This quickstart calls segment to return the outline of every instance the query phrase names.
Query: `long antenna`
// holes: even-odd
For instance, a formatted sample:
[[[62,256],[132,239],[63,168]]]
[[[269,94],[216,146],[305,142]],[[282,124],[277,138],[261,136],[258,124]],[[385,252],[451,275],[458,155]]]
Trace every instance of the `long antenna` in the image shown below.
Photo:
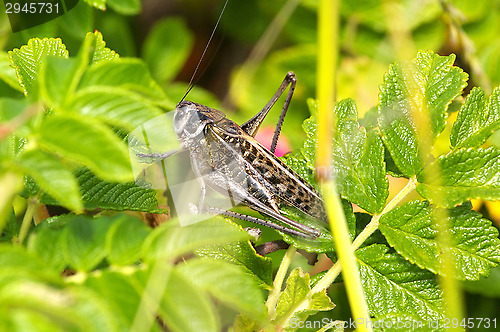
[[[213,38],[223,14],[229,1],[230,0],[226,0],[213,30],[201,56],[188,84],[187,90],[186,91],[183,97],[180,102],[184,101],[184,100],[194,86],[192,83],[204,58],[208,48]]]

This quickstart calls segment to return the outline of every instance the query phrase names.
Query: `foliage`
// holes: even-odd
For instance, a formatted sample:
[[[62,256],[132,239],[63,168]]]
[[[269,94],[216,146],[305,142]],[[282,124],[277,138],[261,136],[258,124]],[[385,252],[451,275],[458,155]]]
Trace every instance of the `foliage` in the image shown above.
[[[160,20],[146,37],[142,48],[136,47],[128,16],[142,13],[140,1],[81,1],[74,9],[54,21],[9,36],[0,55],[0,231],[0,330],[14,331],[202,331],[306,330],[324,317],[329,322],[351,318],[337,313],[349,304],[325,289],[333,283],[340,285],[340,266],[330,228],[290,207],[282,207],[282,214],[322,230],[319,239],[302,239],[266,229],[257,244],[280,238],[293,245],[284,256],[280,252],[264,257],[256,253],[255,245],[240,225],[220,216],[181,228],[162,192],[134,181],[126,141],[130,132],[174,107],[188,85],[179,81],[196,39],[181,17]],[[381,1],[343,2],[339,12],[345,24],[341,30],[340,84],[334,113],[332,173],[342,202],[370,315],[374,322],[421,321],[431,330],[444,330],[430,323],[446,323],[449,305],[442,280],[458,279],[469,292],[482,294],[499,284],[500,244],[497,227],[472,208],[471,200],[495,201],[500,199],[500,152],[496,130],[500,127],[500,88],[490,89],[500,83],[498,40],[494,33],[500,14],[484,2],[452,1],[443,3],[402,1],[402,14],[411,14],[404,23],[385,18],[391,9]],[[320,9],[317,1],[258,1],[230,3],[220,26],[243,49],[254,44],[274,18],[281,18],[271,24],[284,37],[267,57],[252,58],[234,71],[228,92],[239,113],[228,116],[241,123],[267,102],[286,72],[293,69],[300,80],[283,131],[296,150],[281,159],[317,189],[322,187],[316,182],[317,104],[312,97],[315,89],[315,12]],[[325,254],[335,263],[326,273],[315,273],[298,258],[291,261],[296,249]],[[412,36],[411,61],[398,58],[397,41],[387,42],[396,23],[403,23]],[[216,107],[221,103],[209,92],[197,86],[188,98]],[[407,185],[394,197],[394,182],[388,175],[400,177]],[[205,17],[207,8],[186,5],[196,17]],[[446,29],[459,34],[462,43],[445,40]],[[242,30],[243,21],[250,11],[260,13]],[[489,313],[470,310],[469,317],[488,317]]]

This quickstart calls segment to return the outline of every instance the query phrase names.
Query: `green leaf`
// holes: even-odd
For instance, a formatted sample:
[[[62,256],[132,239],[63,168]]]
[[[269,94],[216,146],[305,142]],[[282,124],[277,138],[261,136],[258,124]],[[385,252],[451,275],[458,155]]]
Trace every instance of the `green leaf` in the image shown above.
[[[207,245],[221,244],[247,240],[250,236],[239,226],[219,217],[215,217],[205,221],[183,227],[176,223],[172,220],[168,223],[164,223],[153,231],[146,240],[143,249],[147,259],[155,259],[164,258],[173,260],[178,256]]]
[[[279,297],[276,309],[276,315],[273,321],[279,324],[281,320],[289,318],[288,316],[293,313],[292,319],[293,319],[297,322],[306,320],[308,316],[313,315],[320,311],[327,311],[333,309],[334,306],[324,290],[321,292],[315,293],[308,302],[308,308],[296,312],[297,307],[305,300],[307,295],[311,289],[310,284],[310,279],[309,274],[303,272],[301,268],[297,268],[291,271],[286,283],[286,287],[284,291],[282,291]],[[286,330],[293,330],[289,328]]]
[[[93,33],[87,33],[86,38],[85,45],[89,39],[89,46],[93,51],[90,58],[92,63],[98,63],[102,61],[107,61],[117,59],[119,58],[119,55],[114,51],[104,46],[107,44],[103,41],[103,37],[101,33],[97,31]],[[100,3],[100,0],[95,1]]]
[[[134,274],[126,273],[122,273],[115,271],[103,270],[99,273],[91,274],[86,279],[84,285],[99,294],[105,300],[107,304],[113,311],[115,319],[120,326],[122,331],[129,331],[136,316],[141,299],[136,286],[137,281]]]
[[[207,291],[218,299],[226,303],[239,309],[240,311],[260,320],[264,319],[267,313],[264,303],[262,292],[257,282],[239,266],[233,264],[219,259],[191,259],[185,264],[179,265],[177,269],[184,277],[195,285],[195,286]]]
[[[357,123],[357,111],[353,100],[348,99],[338,103],[335,109],[337,120],[337,135],[335,139],[333,160],[338,190],[342,197],[358,205],[367,211],[373,213],[381,212],[384,207],[388,192],[388,181],[385,175],[384,152],[382,141],[376,131],[367,131]]]
[[[83,0],[90,5],[103,11],[107,10],[106,9],[106,0]]]
[[[456,149],[463,147],[477,147],[484,143],[489,136],[496,130],[500,128],[500,88],[495,88],[488,102],[483,89],[475,87],[467,97],[464,104],[460,110],[451,132],[450,137],[451,145]]]
[[[450,250],[455,268],[453,272],[453,277],[463,280],[476,280],[482,275],[488,275],[490,269],[500,263],[500,240],[498,236],[498,232],[487,219],[482,219],[480,214],[471,210],[469,205],[464,205],[448,210],[440,209],[436,216],[445,215],[450,228],[449,232],[452,239]],[[440,253],[445,249],[438,243],[436,227],[433,214],[434,207],[426,201],[413,201],[405,204],[383,215],[380,221],[379,229],[386,238],[389,244],[395,248],[398,253],[421,268],[427,269],[435,273],[442,274],[447,273],[443,269],[442,255]]]
[[[77,181],[73,175],[61,161],[52,155],[39,150],[29,150],[20,155],[15,161],[15,166],[21,170],[26,174],[33,177],[42,190],[46,192],[55,198],[64,206],[73,211],[81,211],[83,206]]]
[[[62,234],[62,230],[66,227],[68,222],[72,218],[68,218],[66,214],[60,216],[50,217],[40,223],[29,236],[27,247],[28,252],[35,254],[48,266],[52,268],[56,271],[62,271],[66,264],[63,254],[61,242]]]
[[[27,99],[0,98],[0,121],[4,123],[14,119],[22,114],[25,109],[29,106]]]
[[[357,120],[357,111],[354,101],[347,99],[336,104],[335,112],[337,119],[336,137],[334,138],[333,167],[329,172],[336,177],[336,182],[338,186],[338,191],[342,197],[358,205],[367,211],[373,213],[379,212],[383,209],[388,193],[388,181],[386,177],[384,158],[384,147],[379,135],[375,130],[366,131],[364,127],[360,126]],[[301,150],[307,162],[307,166],[313,171],[315,167],[315,153],[317,142],[317,126],[315,117],[311,117],[303,123],[303,128],[308,137]],[[310,102],[311,113],[313,113],[316,106]]]
[[[466,281],[462,283],[463,288],[469,293],[480,294],[487,297],[500,297],[500,265],[490,270],[489,276],[484,278],[483,277],[476,281]]]
[[[142,298],[148,299],[148,305],[144,306],[149,312],[139,314],[157,316],[165,322],[169,331],[180,332],[198,331],[217,332],[221,330],[215,314],[214,309],[208,298],[207,294],[201,289],[195,286],[179,272],[162,261],[157,263],[150,268],[137,271],[136,275],[137,279],[144,290],[140,292]],[[146,330],[141,325],[138,330]],[[159,303],[159,307],[155,306]]]
[[[105,244],[106,232],[113,222],[112,218],[102,217],[94,219],[81,216],[66,216],[69,218],[67,227],[65,228],[62,236],[61,243],[65,260],[71,267],[79,271],[88,272],[94,268],[106,257],[107,253]]]
[[[94,175],[91,171],[83,167],[75,170],[74,174],[79,182],[83,200],[86,209],[96,209],[124,211],[122,210],[140,211],[154,213],[162,212],[158,207],[158,203],[155,190],[139,186],[133,182],[120,183],[112,182],[107,182],[100,179]]]
[[[238,265],[260,284],[261,287],[269,289],[273,286],[272,261],[269,257],[265,257],[257,254],[250,241],[241,241],[232,243],[213,245],[202,248],[196,251],[198,256],[221,260],[227,262]]]
[[[143,50],[143,57],[150,67],[151,71],[157,80],[161,82],[172,80],[181,69],[188,56],[193,44],[194,40],[184,21],[178,18],[168,18],[156,24],[146,39]]]
[[[118,61],[102,61],[89,67],[81,79],[79,87],[81,89],[94,86],[99,86],[120,87],[127,90],[138,92],[151,97],[160,99],[165,97],[164,93],[157,83],[152,79],[151,75],[144,62],[140,59],[128,58],[122,58]]]
[[[432,144],[435,138],[445,127],[447,114],[447,108],[453,99],[459,95],[466,84],[467,74],[457,67],[452,67],[455,56],[439,56],[431,52],[419,52],[414,60],[408,63],[401,63],[397,62],[389,67],[389,71],[384,77],[384,83],[380,86],[379,103],[379,127],[385,144],[392,156],[397,166],[405,176],[410,177],[418,173],[423,167],[424,158],[422,154],[422,147],[418,144]],[[422,137],[417,137],[416,127],[421,128],[419,132],[426,132],[432,141],[425,143]],[[430,125],[431,133],[426,129]],[[431,149],[427,145],[425,149]]]
[[[16,70],[12,66],[9,57],[8,53],[2,51],[0,54],[0,79],[7,83],[11,87],[16,90],[23,91],[21,86],[16,75]]]
[[[27,45],[22,46],[20,49],[15,49],[9,52],[9,56],[16,71],[19,82],[23,89],[25,94],[31,93],[33,84],[37,78],[45,57],[50,55],[67,58],[69,56],[65,46],[60,39],[48,38],[41,39],[35,38],[29,40]]]
[[[63,106],[68,103],[69,96],[73,95],[82,76],[89,64],[90,58],[95,49],[94,41],[90,38],[86,38],[78,53],[77,58],[68,59],[51,56],[46,57],[43,67],[40,73],[40,94],[49,105],[53,107],[59,106],[59,110],[64,111],[67,107]]]
[[[20,326],[13,331],[39,331],[39,323],[43,327],[55,328],[55,331],[86,331],[90,332],[107,331],[113,332],[118,331],[114,316],[106,302],[97,294],[77,287],[61,289],[40,283],[22,280],[15,280],[0,292],[0,306],[4,309],[0,318],[0,324],[9,324],[6,326]]]
[[[142,253],[141,249],[144,241],[151,231],[151,229],[138,219],[122,214],[116,219],[107,232],[106,237],[107,261],[115,265],[126,265],[135,263],[142,257]]]
[[[213,307],[205,294],[185,279],[183,274],[173,270],[169,276],[167,285],[160,306],[159,314],[166,322],[169,329],[175,332],[195,332],[204,331],[209,332],[211,331],[216,332],[220,331],[220,328]]]
[[[422,270],[407,261],[399,255],[387,253],[388,247],[377,244],[360,249],[356,253],[363,287],[371,316],[378,317],[392,313],[404,313],[414,315],[425,321],[435,321],[443,318],[442,308],[443,304],[440,291],[435,277],[431,272]]]
[[[314,172],[312,168],[308,165],[307,161],[304,157],[300,151],[294,151],[284,155],[284,156],[280,158],[284,163],[292,169],[303,179],[317,190],[319,191],[319,187],[314,176]]]
[[[140,13],[141,11],[141,2],[138,0],[108,0],[106,1],[110,8],[123,15],[135,15]]]
[[[427,168],[417,176],[418,183],[417,190],[422,196],[428,199],[432,202],[437,202],[443,204],[447,207],[452,207],[462,203],[469,199],[473,199],[480,198],[486,200],[496,200],[500,199],[500,178],[498,175],[500,172],[500,149],[493,147],[485,149],[478,148],[460,149],[449,153],[436,159],[431,166]],[[441,172],[434,171],[436,168]]]
[[[375,319],[372,319],[372,325],[376,327],[380,327],[380,329],[374,329],[377,331],[383,330],[385,332],[412,332],[445,331],[445,328],[438,328],[438,325],[440,322],[434,320],[432,321],[422,321],[418,316],[404,312],[402,313],[397,313],[390,313],[385,315],[379,316]],[[441,326],[443,326],[443,322],[441,322]]]
[[[259,327],[255,320],[251,319],[251,318],[244,315],[238,315],[236,318],[232,327],[234,332],[251,332],[258,331]]]
[[[46,118],[39,129],[39,138],[40,144],[50,150],[60,154],[64,158],[69,158],[77,161],[88,167],[102,179],[113,181],[126,181],[132,179],[131,168],[127,148],[113,132],[106,126],[98,122],[91,119],[80,116],[68,115],[54,115]]]
[[[78,62],[74,59],[70,59],[50,56],[45,59],[44,65],[39,74],[39,81],[40,95],[51,107],[60,105],[64,103],[69,94],[73,92],[75,76],[78,69]]]
[[[55,284],[59,284],[62,282],[59,272],[46,265],[44,261],[38,258],[35,254],[28,252],[23,248],[5,244],[0,244],[0,294],[5,288],[9,288],[8,281],[15,280],[38,280]]]
[[[159,108],[155,106],[147,99],[131,91],[117,87],[98,86],[94,86],[77,91],[69,102],[70,107],[86,117],[91,117],[108,123],[113,126],[119,126],[131,131],[148,121],[164,113]]]

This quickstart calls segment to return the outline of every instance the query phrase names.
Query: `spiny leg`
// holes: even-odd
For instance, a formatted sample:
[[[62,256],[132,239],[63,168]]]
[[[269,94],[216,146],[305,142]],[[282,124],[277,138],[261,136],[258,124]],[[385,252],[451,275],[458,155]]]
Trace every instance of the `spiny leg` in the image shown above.
[[[281,232],[296,236],[313,239],[317,237],[318,235],[312,232],[300,231],[282,226],[259,218],[242,214],[235,212],[222,209],[214,207],[206,206],[202,212],[208,212],[208,213],[225,215],[231,217],[237,218],[243,220],[249,221],[254,223],[272,228]]]
[[[177,150],[171,150],[164,153],[156,153],[146,154],[140,153],[136,154],[137,157],[142,158],[162,159],[166,159],[171,156],[180,151],[180,149],[175,149]]]
[[[263,109],[253,117],[242,125],[241,124],[241,128],[248,134],[253,137],[255,136],[260,126],[270,110],[279,98],[283,93],[286,88],[290,85],[290,89],[289,90],[277,125],[274,133],[273,140],[271,146],[271,151],[273,154],[276,148],[277,142],[285,116],[292,98],[293,94],[296,84],[296,78],[294,72],[288,72],[279,88],[269,102],[265,105]]]

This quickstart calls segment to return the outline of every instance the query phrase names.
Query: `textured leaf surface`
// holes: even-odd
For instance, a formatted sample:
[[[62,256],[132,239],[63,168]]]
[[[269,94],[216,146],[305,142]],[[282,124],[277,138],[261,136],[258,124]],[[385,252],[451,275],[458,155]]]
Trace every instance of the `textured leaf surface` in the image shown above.
[[[247,273],[240,267],[228,262],[222,260],[206,259],[193,259],[184,264],[178,266],[177,270],[195,285],[209,292],[215,297],[224,302],[235,306],[243,312],[257,319],[263,319],[266,314],[262,292],[257,282]]]
[[[71,210],[77,211],[81,211],[83,207],[81,199],[81,195],[79,190],[78,183],[72,173],[59,159],[52,155],[39,150],[31,150],[22,154],[15,161],[17,167],[24,171],[24,173],[32,177],[43,191],[45,191],[56,199],[64,206]]]
[[[68,52],[65,46],[60,39],[48,38],[41,39],[35,38],[29,40],[27,44],[18,49],[8,52],[12,63],[15,68],[20,83],[24,90],[25,94],[29,94],[32,90],[32,86],[34,81],[37,77],[43,62],[44,58],[48,55],[63,57],[68,58]]]
[[[357,112],[354,101],[348,99],[340,102],[336,106],[335,111],[337,118],[337,136],[334,143],[334,154],[333,159],[335,171],[337,176],[336,180],[339,187],[339,193],[345,198],[372,213],[380,212],[383,208],[388,194],[388,181],[385,175],[384,150],[382,141],[376,131],[367,131],[357,123]]]
[[[454,55],[443,57],[430,52],[419,52],[414,60],[409,63],[401,63],[397,62],[389,67],[389,71],[384,77],[384,83],[380,86],[379,103],[379,127],[385,144],[392,156],[398,168],[407,177],[413,176],[423,168],[423,159],[417,136],[417,126],[433,140],[444,128],[447,115],[446,111],[450,102],[461,93],[466,84],[467,74],[460,69],[452,66],[455,59]],[[429,134],[427,127],[431,130]]]
[[[103,37],[101,33],[97,31],[93,33],[88,33],[86,36],[86,41],[90,40],[91,49],[93,49],[93,52],[91,56],[91,63],[98,63],[102,61],[117,59],[119,58],[119,55],[114,51],[106,47],[106,43],[103,41]]]
[[[483,90],[476,87],[470,93],[467,97],[464,104],[460,110],[451,132],[450,139],[451,145],[456,149],[463,147],[477,147],[484,143],[489,136],[496,130],[500,128],[500,88],[494,89],[491,98],[487,99]]]
[[[380,220],[380,230],[390,244],[403,256],[411,262],[422,268],[427,269],[435,273],[443,274],[442,249],[436,239],[437,232],[432,213],[433,207],[426,201],[412,201],[385,214]],[[464,205],[443,212],[438,215],[447,213],[448,222],[453,243],[450,249],[453,262],[455,266],[454,277],[464,280],[476,280],[482,275],[488,275],[490,269],[500,263],[500,241],[497,230],[492,226],[490,221],[481,218],[481,214],[470,210],[470,206]]]
[[[329,172],[336,177],[336,182],[338,190],[342,197],[370,212],[374,213],[379,212],[383,209],[388,192],[388,181],[385,175],[384,150],[383,144],[377,132],[373,130],[367,132],[364,127],[360,126],[357,120],[357,111],[354,101],[347,99],[337,103],[335,110],[337,121],[336,137],[334,139],[333,167]],[[303,128],[308,137],[301,150],[311,171],[315,170],[315,151],[317,143],[316,139],[317,127],[314,116],[303,123]]]
[[[309,274],[303,272],[301,268],[297,268],[291,271],[286,283],[286,288],[280,294],[276,309],[276,315],[274,321],[279,323],[280,320],[287,319],[290,314],[296,310],[296,308],[306,300],[306,296],[310,290],[310,279]],[[322,291],[313,295],[309,301],[309,305],[306,309],[295,312],[293,316],[298,321],[305,321],[309,315],[313,315],[320,311],[325,311],[333,309],[334,305],[324,291]]]
[[[273,280],[272,269],[272,261],[269,257],[265,257],[257,254],[252,244],[248,241],[242,241],[240,242],[223,244],[205,247],[196,251],[197,254],[202,257],[208,257],[232,263],[238,265],[260,284],[263,288],[268,288],[272,287]]]
[[[119,210],[117,211],[127,210],[149,212],[153,213],[160,212],[158,209],[158,203],[156,197],[156,193],[154,190],[139,186],[133,182],[107,182],[102,180],[97,177],[89,170],[85,168],[79,168],[74,173],[79,183],[85,208],[90,209]]]
[[[388,249],[385,245],[373,245],[358,250],[356,254],[358,261],[364,292],[371,315],[378,317],[392,313],[405,313],[415,315],[424,321],[437,320],[443,318],[441,293],[434,275],[430,272],[421,269],[407,261],[399,255],[387,253]]]
[[[417,189],[422,196],[433,202],[438,202],[448,207],[452,207],[462,203],[469,199],[480,198],[486,200],[496,200],[500,199],[500,149],[493,147],[485,149],[479,148],[460,149],[449,153],[440,157],[433,162],[434,166],[425,169],[417,177],[418,182]],[[435,172],[436,167],[441,172]]]
[[[116,181],[126,181],[132,179],[132,173],[127,148],[113,132],[106,126],[90,119],[77,116],[64,115],[48,116],[39,130],[40,139],[40,143],[44,146],[62,155],[63,157],[73,159],[82,163],[93,171],[100,177],[107,180]]]

